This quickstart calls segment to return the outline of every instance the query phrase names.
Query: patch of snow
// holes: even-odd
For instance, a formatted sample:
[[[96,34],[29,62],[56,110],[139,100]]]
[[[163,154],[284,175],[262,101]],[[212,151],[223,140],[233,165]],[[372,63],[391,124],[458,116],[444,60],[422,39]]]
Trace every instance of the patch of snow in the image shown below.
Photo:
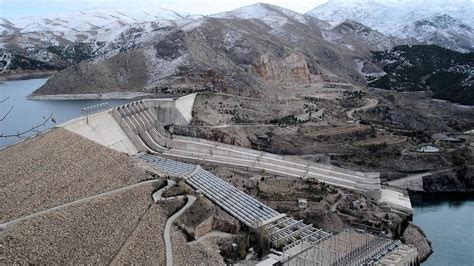
[[[354,46],[349,44],[344,44],[344,46],[351,50],[355,50]]]
[[[277,29],[281,27],[289,22],[289,20],[293,20],[304,24],[306,23],[306,19],[304,15],[277,6],[266,4],[259,3],[252,5],[243,7],[232,11],[215,14],[210,16],[215,18],[238,19],[257,19],[263,21],[267,25],[273,29]]]
[[[366,77],[378,78],[386,75],[387,73],[383,71],[381,72],[367,73],[363,72],[363,68],[364,68],[366,62],[365,62],[362,60],[357,59],[354,61],[357,67],[355,67],[359,74],[360,74]]]
[[[176,71],[180,65],[182,65],[185,61],[186,56],[182,55],[174,60],[167,61],[157,57],[156,49],[145,49],[144,54],[146,59],[146,63],[152,74],[152,79],[149,80],[149,85],[159,82],[161,80],[173,75]]]

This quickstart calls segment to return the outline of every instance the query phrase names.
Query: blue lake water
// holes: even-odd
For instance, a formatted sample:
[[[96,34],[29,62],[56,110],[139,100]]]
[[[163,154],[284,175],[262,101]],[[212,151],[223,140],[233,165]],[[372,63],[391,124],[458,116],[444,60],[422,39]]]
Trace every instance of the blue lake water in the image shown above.
[[[414,210],[413,222],[422,228],[431,242],[434,252],[423,265],[470,265],[474,265],[474,195],[442,196],[443,195],[429,196],[425,196],[417,195],[411,199]]]
[[[30,128],[35,125],[39,124],[44,120],[43,117],[48,117],[51,113],[58,124],[80,116],[82,108],[106,102],[111,106],[114,106],[130,102],[130,100],[78,100],[44,101],[29,101],[25,97],[44,84],[48,80],[45,78],[43,79],[36,79],[13,81],[5,81],[0,84],[0,102],[6,98],[9,97],[6,101],[0,104],[0,119],[7,113],[12,105],[13,108],[7,117],[2,121],[0,121],[0,132],[4,135],[16,134],[16,132],[21,132]],[[0,147],[16,142],[21,139],[15,137],[6,138],[0,137]],[[43,131],[54,126],[54,123],[49,122],[45,125],[37,130]]]

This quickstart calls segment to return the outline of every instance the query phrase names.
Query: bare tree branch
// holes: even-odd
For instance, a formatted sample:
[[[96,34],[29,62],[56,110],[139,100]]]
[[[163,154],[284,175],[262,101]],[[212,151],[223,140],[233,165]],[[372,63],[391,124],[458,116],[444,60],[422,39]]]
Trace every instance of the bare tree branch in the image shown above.
[[[14,107],[14,105],[12,105],[9,110],[0,120],[0,123],[2,121],[7,117]]]
[[[12,137],[23,138],[23,134],[24,135],[28,133],[33,132],[39,133],[40,131],[36,130],[39,128],[43,126],[49,121],[51,120],[52,121],[54,120],[53,115],[53,113],[51,113],[48,117],[41,122],[41,123],[34,126],[30,129],[22,131],[22,132],[19,131],[15,134],[13,134],[3,135],[3,131],[0,135],[0,137],[9,138],[7,137]]]
[[[2,103],[8,100],[10,97],[6,97],[6,98],[0,101],[0,103]]]

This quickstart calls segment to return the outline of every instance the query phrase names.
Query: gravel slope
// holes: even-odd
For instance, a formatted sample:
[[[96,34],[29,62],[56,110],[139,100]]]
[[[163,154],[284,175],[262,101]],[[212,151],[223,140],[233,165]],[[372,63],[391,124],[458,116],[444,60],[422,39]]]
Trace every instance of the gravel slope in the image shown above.
[[[165,249],[163,237],[163,231],[165,223],[169,216],[185,204],[184,200],[179,200],[177,201],[154,204],[142,219],[135,231],[122,248],[120,253],[113,260],[112,265],[146,264],[165,265]]]
[[[79,199],[127,186],[150,177],[144,170],[136,166],[133,160],[126,155],[109,149],[66,130],[57,128],[51,131],[0,151],[0,202],[0,223],[2,223]]]
[[[174,250],[174,263],[177,265],[225,265],[224,261],[222,257],[219,253],[219,244],[218,244],[220,237],[213,237],[206,239],[201,242],[194,242],[193,244],[187,243],[184,234],[180,231],[175,231],[172,235],[173,246]]]
[[[9,227],[5,230],[0,232],[0,255],[0,265],[21,264],[108,264],[135,228],[140,219],[153,203],[151,196],[154,187],[148,183],[111,196],[106,196],[72,206],[56,211],[25,220]]]

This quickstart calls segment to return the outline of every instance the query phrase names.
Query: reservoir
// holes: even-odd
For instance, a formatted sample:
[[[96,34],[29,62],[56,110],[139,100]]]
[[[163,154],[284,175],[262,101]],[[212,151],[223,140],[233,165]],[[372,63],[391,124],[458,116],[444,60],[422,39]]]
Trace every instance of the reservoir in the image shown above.
[[[432,248],[434,252],[423,265],[474,265],[474,195],[441,195],[415,195],[411,197],[412,205],[414,209],[414,213],[413,222],[422,228],[428,238],[432,243]]]
[[[52,114],[57,124],[61,123],[80,116],[82,108],[106,102],[108,103],[110,107],[119,105],[132,101],[130,100],[65,100],[43,101],[30,101],[26,99],[29,94],[43,85],[47,81],[47,77],[42,79],[36,79],[13,81],[3,81],[0,85],[0,101],[4,101],[0,105],[0,119],[4,117],[7,112],[11,109],[10,113],[0,122],[0,134],[7,135],[15,134],[29,129],[33,126],[37,125],[44,121],[43,117],[47,118]],[[10,137],[8,138],[0,137],[0,147],[19,141],[20,139],[16,137]],[[52,127],[56,124],[50,121],[36,130],[43,131]],[[32,132],[24,136],[30,136],[37,133]]]

